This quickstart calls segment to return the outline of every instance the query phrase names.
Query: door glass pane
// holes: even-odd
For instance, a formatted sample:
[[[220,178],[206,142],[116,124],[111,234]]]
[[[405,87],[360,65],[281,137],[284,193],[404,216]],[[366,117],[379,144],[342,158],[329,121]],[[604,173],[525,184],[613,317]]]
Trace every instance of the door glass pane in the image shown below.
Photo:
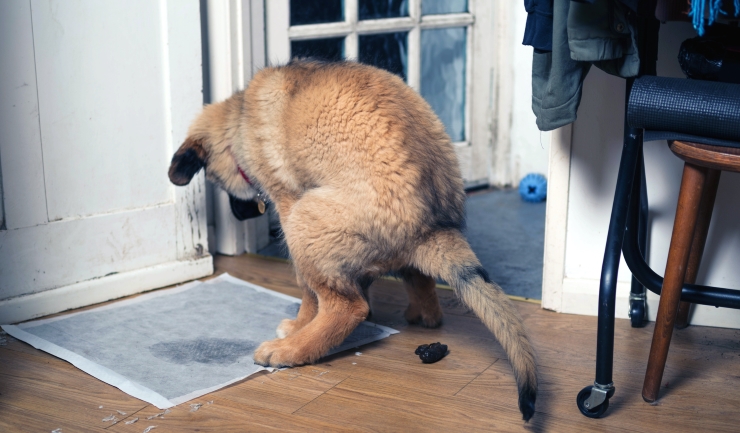
[[[338,37],[334,38],[316,39],[309,40],[291,41],[291,58],[304,58],[308,57],[323,60],[334,61],[341,60],[344,56],[344,37]]]
[[[466,27],[422,30],[421,35],[421,94],[433,108],[445,126],[447,132],[453,141],[465,141],[465,121],[464,117],[465,97],[465,63],[466,41]]]
[[[467,0],[422,0],[422,15],[457,13],[467,12]]]
[[[406,78],[407,56],[407,32],[390,33],[369,35],[360,35],[359,40],[359,62],[369,64],[389,71],[400,76],[405,80]]]
[[[343,0],[290,0],[290,26],[298,25],[322,23],[344,21]]]
[[[399,17],[403,17],[408,16],[408,0],[359,0],[359,19],[362,20]]]

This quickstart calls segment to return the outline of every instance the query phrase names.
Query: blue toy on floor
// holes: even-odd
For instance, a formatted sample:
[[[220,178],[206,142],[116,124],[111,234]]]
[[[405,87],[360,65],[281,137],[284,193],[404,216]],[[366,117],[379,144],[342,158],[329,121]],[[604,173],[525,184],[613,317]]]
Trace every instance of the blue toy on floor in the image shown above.
[[[520,181],[519,188],[519,193],[523,200],[529,202],[541,202],[546,199],[547,189],[547,180],[543,175],[534,173],[529,173]]]

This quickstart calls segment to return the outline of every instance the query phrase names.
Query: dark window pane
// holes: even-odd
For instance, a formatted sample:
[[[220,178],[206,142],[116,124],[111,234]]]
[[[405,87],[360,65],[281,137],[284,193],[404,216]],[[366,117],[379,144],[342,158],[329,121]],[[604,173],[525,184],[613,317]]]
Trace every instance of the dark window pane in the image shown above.
[[[467,0],[422,0],[422,15],[460,13],[467,12]]]
[[[386,18],[399,17],[403,17],[408,16],[408,0],[359,0],[359,19],[362,20]]]
[[[431,106],[445,126],[448,134],[453,141],[465,141],[465,76],[466,28],[451,28],[422,30],[421,37],[421,94]]]
[[[290,26],[298,25],[322,23],[344,21],[343,0],[290,0]]]
[[[400,76],[405,80],[406,79],[407,57],[407,32],[392,33],[368,35],[361,35],[359,38],[359,62],[369,64],[389,71]]]
[[[335,61],[343,59],[344,45],[344,37],[336,37],[338,38],[315,39],[311,40],[291,41],[291,58],[304,58],[308,57],[322,60]]]

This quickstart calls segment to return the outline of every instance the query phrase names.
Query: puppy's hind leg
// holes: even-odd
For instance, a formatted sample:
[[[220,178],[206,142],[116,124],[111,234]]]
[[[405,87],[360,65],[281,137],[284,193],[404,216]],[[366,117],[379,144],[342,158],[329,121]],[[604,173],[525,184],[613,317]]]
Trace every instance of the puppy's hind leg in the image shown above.
[[[362,293],[370,308],[370,310],[367,315],[366,320],[370,320],[372,316],[372,306],[370,298],[369,288],[372,284],[374,282],[374,278],[369,276],[365,276],[358,279],[358,283],[361,289]]]
[[[285,319],[281,321],[276,331],[278,338],[284,338],[302,328],[314,319],[318,311],[318,300],[316,295],[300,276],[299,274],[297,277],[297,282],[303,291],[302,302],[297,315],[296,319]]]
[[[409,305],[406,310],[404,315],[406,320],[411,324],[420,323],[423,327],[435,328],[441,325],[443,316],[436,291],[436,281],[432,278],[423,274],[414,268],[407,268],[400,271],[409,299]]]

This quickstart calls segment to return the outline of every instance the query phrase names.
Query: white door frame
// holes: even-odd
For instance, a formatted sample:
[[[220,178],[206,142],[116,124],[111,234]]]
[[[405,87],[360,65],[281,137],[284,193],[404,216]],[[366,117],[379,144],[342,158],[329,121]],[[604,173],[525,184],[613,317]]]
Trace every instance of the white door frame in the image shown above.
[[[217,102],[227,99],[235,92],[244,89],[255,72],[265,66],[264,4],[262,0],[208,0],[207,5],[210,87],[211,102]],[[227,193],[218,187],[214,187],[213,206],[215,244],[216,252],[228,255],[237,255],[245,252],[255,253],[269,244],[269,223],[267,214],[245,221],[238,221],[232,214]]]
[[[563,289],[565,274],[566,235],[567,231],[570,174],[573,124],[569,124],[552,132],[551,136],[548,175],[548,187],[547,194],[543,268],[542,307],[559,312],[563,311]]]

